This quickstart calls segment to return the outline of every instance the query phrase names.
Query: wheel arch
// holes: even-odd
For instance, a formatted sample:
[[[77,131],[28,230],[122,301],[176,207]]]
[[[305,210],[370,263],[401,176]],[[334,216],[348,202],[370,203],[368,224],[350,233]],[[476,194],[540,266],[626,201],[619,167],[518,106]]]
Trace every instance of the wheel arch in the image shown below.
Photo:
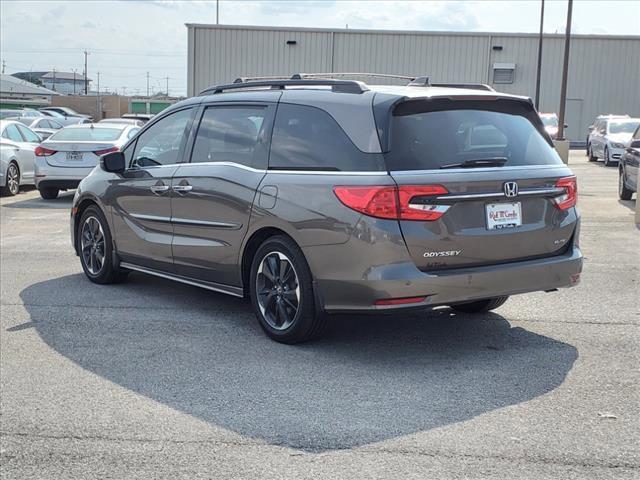
[[[251,267],[255,254],[262,243],[268,239],[275,236],[285,236],[299,246],[298,242],[282,229],[271,226],[263,227],[253,232],[245,243],[241,256],[241,261],[240,265],[242,284],[245,298],[249,295],[249,279]]]
[[[73,225],[73,246],[77,255],[79,255],[78,248],[78,231],[80,220],[84,212],[89,206],[94,206],[98,208],[107,220],[108,226],[111,230],[111,227],[107,213],[97,200],[92,197],[86,197],[79,201],[77,205],[72,208],[75,210],[73,217],[74,224]],[[113,234],[111,234],[112,240],[114,244],[114,251],[115,249],[115,243]]]

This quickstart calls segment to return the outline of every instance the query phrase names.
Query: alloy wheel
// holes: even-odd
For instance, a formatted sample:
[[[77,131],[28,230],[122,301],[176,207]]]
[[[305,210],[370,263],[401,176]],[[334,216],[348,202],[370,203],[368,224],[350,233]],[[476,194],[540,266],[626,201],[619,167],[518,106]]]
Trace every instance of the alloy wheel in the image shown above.
[[[16,165],[13,163],[9,165],[7,173],[7,185],[11,195],[16,195],[19,191],[19,174],[18,169]]]
[[[256,277],[256,284],[257,300],[260,311],[269,326],[277,330],[285,330],[293,324],[300,306],[300,287],[297,273],[290,259],[281,252],[274,251],[265,255],[260,263]]]
[[[81,238],[81,252],[83,261],[88,271],[93,275],[98,275],[104,266],[105,256],[105,239],[104,232],[99,220],[93,216],[88,216],[82,227]]]

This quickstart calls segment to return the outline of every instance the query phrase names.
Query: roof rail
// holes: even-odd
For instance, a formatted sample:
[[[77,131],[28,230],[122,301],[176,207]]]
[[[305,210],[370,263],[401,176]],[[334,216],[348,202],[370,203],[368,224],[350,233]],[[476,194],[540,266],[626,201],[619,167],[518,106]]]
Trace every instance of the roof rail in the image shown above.
[[[321,78],[302,78],[300,74],[296,74],[288,79],[281,77],[271,77],[237,78],[233,83],[213,86],[201,91],[199,95],[217,94],[232,90],[246,89],[266,87],[282,90],[289,86],[330,86],[333,92],[360,94],[369,90],[364,83],[352,80],[340,80]]]
[[[454,88],[469,89],[482,90],[495,92],[495,89],[490,86],[486,84],[476,83],[433,83],[429,86],[438,87]]]
[[[409,84],[406,86],[410,86],[423,87],[430,86],[429,77],[423,76],[419,77],[417,77],[411,80]]]
[[[326,73],[298,73],[291,77],[294,78],[315,78],[319,77],[323,78],[340,77],[365,77],[384,78],[405,80],[414,81],[417,77],[400,75],[365,72],[328,72]]]

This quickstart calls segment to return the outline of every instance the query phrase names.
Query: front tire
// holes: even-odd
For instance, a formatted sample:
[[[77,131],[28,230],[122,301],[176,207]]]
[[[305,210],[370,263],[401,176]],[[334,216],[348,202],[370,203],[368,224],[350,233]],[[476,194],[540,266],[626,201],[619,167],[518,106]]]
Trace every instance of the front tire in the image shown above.
[[[6,179],[5,187],[2,188],[2,196],[14,196],[19,193],[20,183],[20,174],[19,169],[16,163],[12,161],[7,168],[5,180]]]
[[[292,344],[308,341],[319,335],[325,322],[324,317],[316,309],[311,272],[301,249],[287,236],[275,236],[266,240],[258,249],[253,259],[250,274],[250,291],[251,301],[260,326],[270,338],[281,343]]]
[[[593,147],[590,145],[589,144],[588,151],[589,162],[593,162],[597,161],[598,158],[594,155],[593,151]]]
[[[507,296],[501,296],[503,297],[498,297],[453,305],[451,306],[454,310],[465,313],[485,313],[501,306],[506,302],[509,297]]]
[[[90,206],[83,213],[78,227],[77,244],[81,263],[84,273],[90,281],[99,284],[106,284],[120,282],[128,272],[122,270],[115,265],[112,239],[108,224],[101,210],[96,206]]]
[[[634,192],[626,187],[624,179],[624,171],[621,167],[619,170],[619,189],[618,187],[619,195],[620,200],[631,200],[632,196]]]
[[[57,198],[59,193],[59,190],[54,188],[43,188],[38,190],[42,198],[48,200],[52,200]]]

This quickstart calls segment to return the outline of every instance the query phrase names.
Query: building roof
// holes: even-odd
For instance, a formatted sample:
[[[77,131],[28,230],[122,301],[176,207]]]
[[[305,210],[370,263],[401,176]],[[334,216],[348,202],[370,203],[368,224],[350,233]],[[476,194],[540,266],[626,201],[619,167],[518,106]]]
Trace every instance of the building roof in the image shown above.
[[[59,95],[57,92],[41,87],[37,85],[17,78],[10,75],[0,74],[0,93],[5,93],[29,95]]]
[[[41,78],[47,79],[51,79],[55,78],[57,80],[69,80],[73,81],[75,77],[75,81],[85,81],[85,76],[80,73],[67,72],[55,71],[55,72],[51,71],[44,74]],[[92,81],[91,79],[87,79],[88,81]]]

